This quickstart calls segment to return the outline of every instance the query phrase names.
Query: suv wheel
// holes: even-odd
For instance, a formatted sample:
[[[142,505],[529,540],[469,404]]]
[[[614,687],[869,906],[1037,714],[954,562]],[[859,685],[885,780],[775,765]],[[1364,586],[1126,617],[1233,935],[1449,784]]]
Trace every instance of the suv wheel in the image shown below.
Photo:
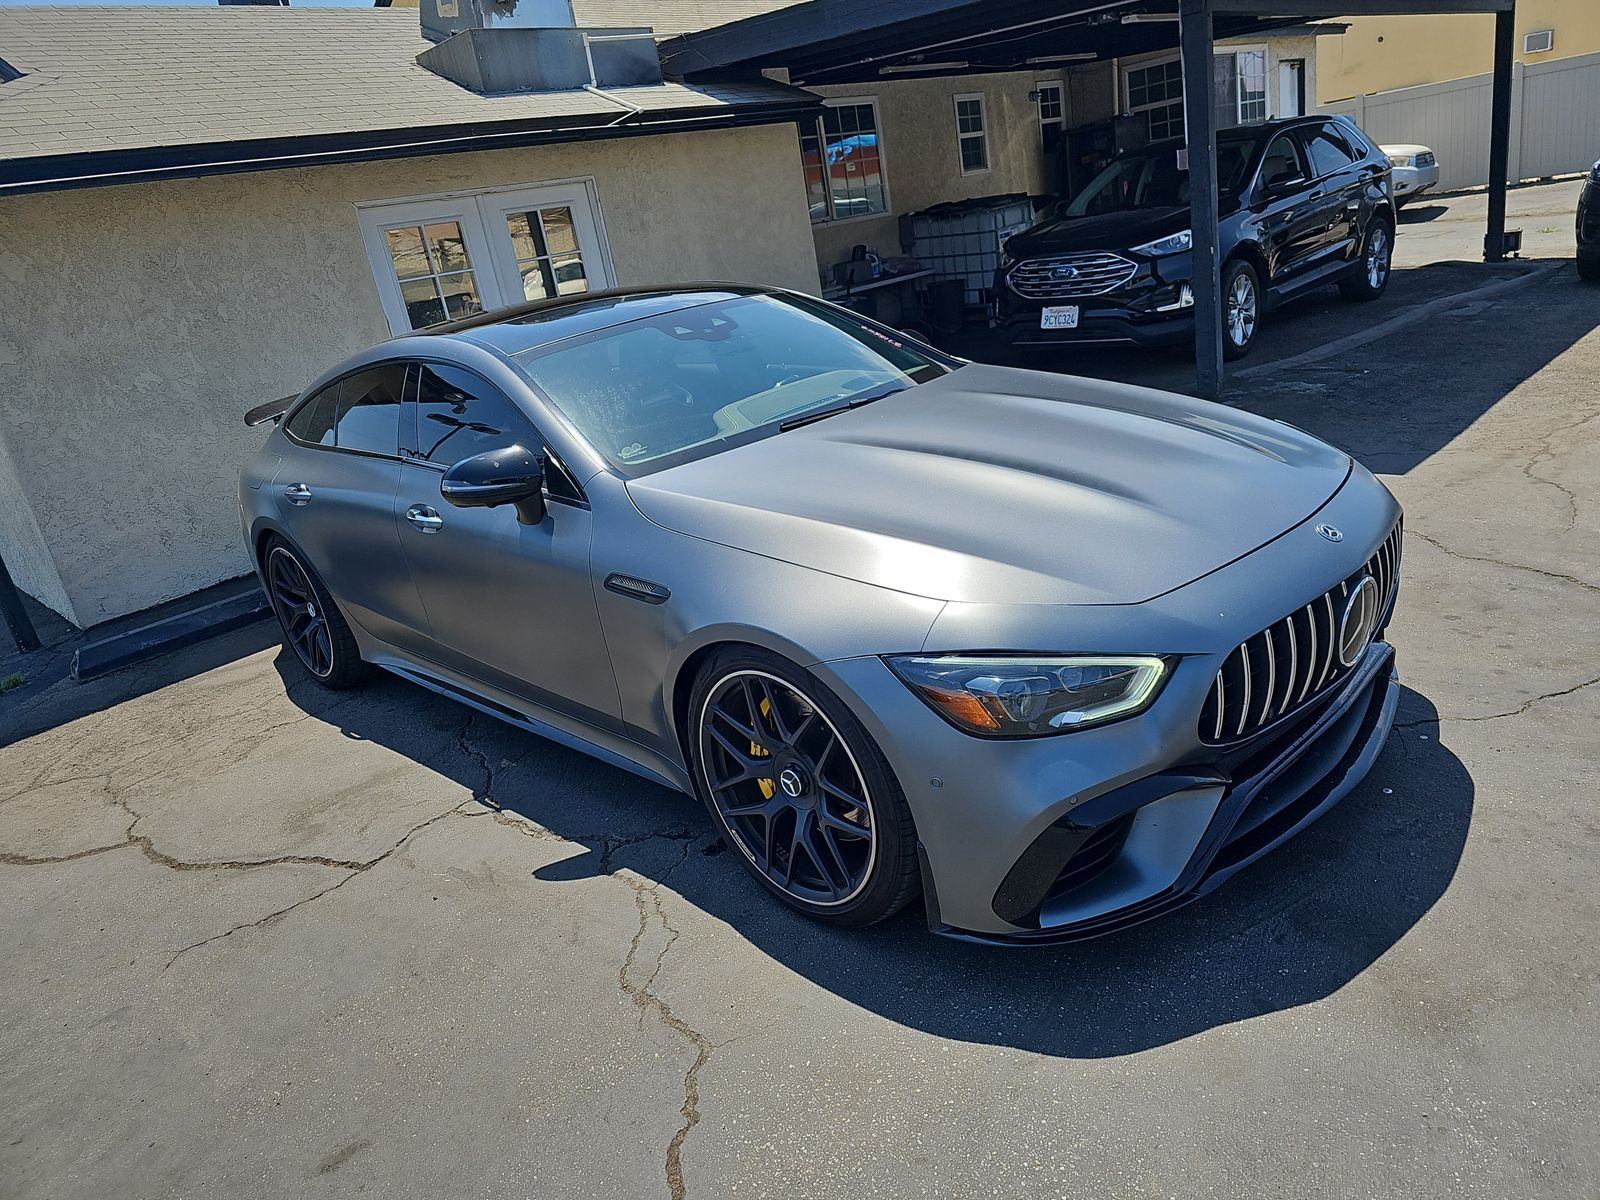
[[[1225,265],[1221,282],[1223,318],[1223,345],[1224,359],[1233,360],[1243,358],[1252,347],[1261,318],[1262,305],[1259,279],[1253,267],[1243,260],[1234,260]]]
[[[269,599],[282,629],[284,642],[318,683],[334,691],[356,686],[369,678],[374,668],[362,660],[351,630],[318,576],[286,542],[274,536],[266,548],[263,564]]]
[[[1387,220],[1373,219],[1369,225],[1359,264],[1348,278],[1340,282],[1339,287],[1344,299],[1354,301],[1370,301],[1382,296],[1390,279],[1393,248],[1393,235]]]

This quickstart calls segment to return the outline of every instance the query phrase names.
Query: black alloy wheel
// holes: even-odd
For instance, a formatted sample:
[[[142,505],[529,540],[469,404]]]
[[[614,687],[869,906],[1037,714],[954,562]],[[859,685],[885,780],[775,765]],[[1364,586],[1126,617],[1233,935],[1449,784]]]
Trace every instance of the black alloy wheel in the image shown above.
[[[860,925],[879,920],[901,907],[916,890],[915,840],[904,798],[872,740],[838,702],[799,678],[800,670],[764,656],[703,674],[693,701],[695,761],[708,807],[755,877],[792,906],[834,923]]]
[[[332,689],[347,688],[363,681],[370,675],[370,666],[362,661],[347,623],[316,575],[287,544],[277,540],[267,551],[264,571],[269,599],[280,624],[286,644],[316,681]]]

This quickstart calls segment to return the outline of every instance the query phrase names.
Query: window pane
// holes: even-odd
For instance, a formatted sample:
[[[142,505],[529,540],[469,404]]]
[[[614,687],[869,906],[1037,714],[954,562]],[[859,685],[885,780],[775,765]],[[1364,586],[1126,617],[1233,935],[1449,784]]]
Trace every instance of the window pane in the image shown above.
[[[507,223],[516,256],[519,260],[536,258],[546,255],[548,251],[543,243],[543,235],[538,223],[538,212],[519,212],[507,215]]]
[[[297,440],[313,444],[332,446],[334,442],[334,427],[340,387],[335,383],[310,399],[290,417],[285,427],[287,433]]]
[[[518,444],[538,453],[543,446],[526,418],[498,390],[469,372],[442,365],[422,365],[417,405],[419,456],[446,467],[479,453]]]
[[[434,259],[434,271],[440,274],[468,269],[470,265],[460,226],[457,222],[449,221],[427,225],[425,230]]]
[[[401,282],[400,288],[412,328],[416,329],[445,320],[445,309],[439,298],[436,280],[431,276],[420,279]]]
[[[420,226],[385,230],[385,236],[397,278],[402,280],[429,274],[430,268],[423,246],[423,238]]]
[[[448,316],[452,319],[476,314],[483,311],[473,272],[463,272],[458,274],[440,277],[439,284]]]
[[[548,253],[558,255],[579,252],[571,210],[565,206],[541,210],[540,215],[548,248]]]
[[[358,450],[392,455],[397,452],[398,423],[405,372],[404,364],[387,364],[346,378],[342,384],[336,435],[336,443],[340,449]]]
[[[538,259],[530,262],[519,263],[518,268],[524,297],[528,300],[537,300],[549,298],[555,295],[554,281],[551,274],[548,260]]]
[[[589,286],[581,258],[574,256],[559,257],[553,260],[553,268],[558,290],[563,296],[587,291]]]
[[[986,143],[981,136],[961,139],[961,159],[963,170],[970,171],[984,170],[987,166]]]

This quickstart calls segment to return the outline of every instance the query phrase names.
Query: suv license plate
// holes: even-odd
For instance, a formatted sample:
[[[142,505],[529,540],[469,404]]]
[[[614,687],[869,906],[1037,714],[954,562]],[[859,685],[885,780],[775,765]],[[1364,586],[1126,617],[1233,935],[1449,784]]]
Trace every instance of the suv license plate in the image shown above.
[[[1047,306],[1041,310],[1040,329],[1076,329],[1079,323],[1079,306]]]

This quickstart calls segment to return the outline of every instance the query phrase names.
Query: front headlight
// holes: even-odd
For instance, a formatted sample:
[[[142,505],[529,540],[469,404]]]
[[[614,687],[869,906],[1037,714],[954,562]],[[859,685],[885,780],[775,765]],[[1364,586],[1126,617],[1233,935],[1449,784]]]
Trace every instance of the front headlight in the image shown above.
[[[1178,233],[1132,248],[1132,252],[1154,257],[1172,254],[1190,250],[1192,246],[1192,230],[1183,230]]]
[[[933,709],[963,731],[986,737],[1028,737],[1058,734],[1131,716],[1150,706],[1168,673],[1167,661],[1157,656],[1087,656],[1033,657],[952,655],[948,656],[905,656],[886,659],[897,675]]]
[[[1413,160],[1412,155],[1388,155],[1390,162],[1393,167],[1408,168],[1412,166]]]

